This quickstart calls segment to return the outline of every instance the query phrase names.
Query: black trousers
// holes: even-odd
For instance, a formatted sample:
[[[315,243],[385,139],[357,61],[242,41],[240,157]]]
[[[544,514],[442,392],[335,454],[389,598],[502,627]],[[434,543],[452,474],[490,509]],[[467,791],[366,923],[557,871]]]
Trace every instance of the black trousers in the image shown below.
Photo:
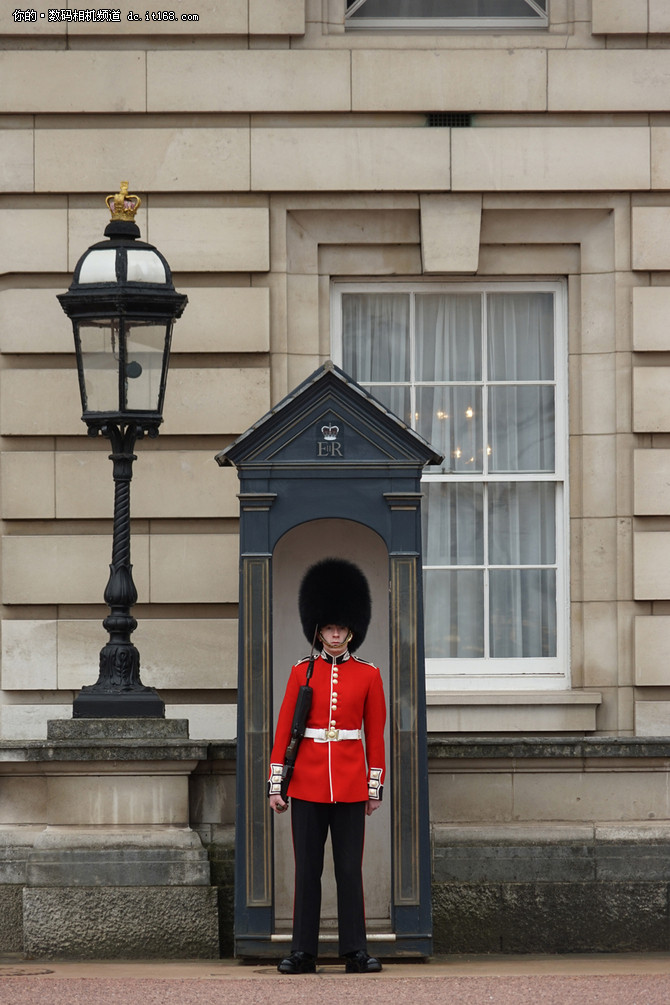
[[[317,803],[291,798],[292,828],[295,863],[295,888],[292,951],[302,951],[317,957],[321,902],[321,878],[323,869],[325,843],[330,829],[337,892],[339,955],[366,949],[365,917],[362,872],[366,802],[346,803]]]

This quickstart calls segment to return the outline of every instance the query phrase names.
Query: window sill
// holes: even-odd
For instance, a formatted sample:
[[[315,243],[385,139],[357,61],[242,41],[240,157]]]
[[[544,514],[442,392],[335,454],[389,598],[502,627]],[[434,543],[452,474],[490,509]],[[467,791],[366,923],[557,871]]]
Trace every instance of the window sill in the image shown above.
[[[526,692],[428,692],[427,697],[427,726],[429,734],[486,733],[522,734],[556,732],[575,734],[596,731],[596,712],[603,699],[600,692],[573,691]]]

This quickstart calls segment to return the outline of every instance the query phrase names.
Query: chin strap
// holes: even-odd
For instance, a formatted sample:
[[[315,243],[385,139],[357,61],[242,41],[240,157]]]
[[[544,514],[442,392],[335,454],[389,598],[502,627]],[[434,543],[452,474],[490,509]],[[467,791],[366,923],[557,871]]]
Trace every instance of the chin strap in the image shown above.
[[[318,634],[318,637],[322,644],[324,646],[328,645],[329,649],[338,651],[338,653],[345,651],[353,637],[353,632],[349,631],[348,635],[344,642],[336,645],[331,643],[326,643],[320,631]]]

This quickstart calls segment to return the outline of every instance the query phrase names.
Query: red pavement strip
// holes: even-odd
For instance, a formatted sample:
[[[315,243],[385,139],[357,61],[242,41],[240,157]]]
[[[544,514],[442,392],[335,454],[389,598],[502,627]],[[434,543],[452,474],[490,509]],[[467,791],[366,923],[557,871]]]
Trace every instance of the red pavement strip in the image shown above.
[[[230,960],[137,962],[78,962],[27,961],[19,957],[0,957],[0,1005],[230,1005],[305,1005],[380,1003],[398,1005],[566,1005],[667,1005],[670,1001],[670,954],[646,954],[509,957],[441,957],[422,963],[388,963],[380,975],[345,975],[341,965],[322,965],[315,976],[283,977],[270,965],[244,966]]]

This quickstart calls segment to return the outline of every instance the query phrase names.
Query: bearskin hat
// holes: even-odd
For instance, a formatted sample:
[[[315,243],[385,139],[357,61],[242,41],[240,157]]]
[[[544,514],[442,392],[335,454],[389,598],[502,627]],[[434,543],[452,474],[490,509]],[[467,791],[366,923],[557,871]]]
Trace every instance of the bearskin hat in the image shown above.
[[[326,558],[310,567],[303,578],[299,591],[298,608],[303,631],[309,643],[313,640],[315,627],[336,624],[348,627],[353,634],[348,647],[352,653],[364,642],[371,616],[371,598],[367,578],[354,563],[338,558]],[[322,647],[317,637],[317,647]]]

